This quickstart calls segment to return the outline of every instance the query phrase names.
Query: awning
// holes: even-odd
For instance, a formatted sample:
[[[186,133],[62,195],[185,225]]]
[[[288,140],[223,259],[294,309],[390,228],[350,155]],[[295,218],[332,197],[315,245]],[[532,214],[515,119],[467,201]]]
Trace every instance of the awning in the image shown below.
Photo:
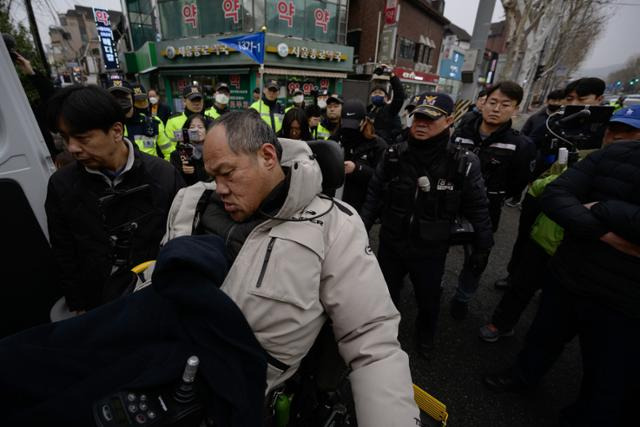
[[[305,76],[315,77],[334,78],[348,78],[346,73],[323,71],[312,70],[308,70],[289,68],[279,68],[265,67],[264,72],[265,74],[282,75]]]

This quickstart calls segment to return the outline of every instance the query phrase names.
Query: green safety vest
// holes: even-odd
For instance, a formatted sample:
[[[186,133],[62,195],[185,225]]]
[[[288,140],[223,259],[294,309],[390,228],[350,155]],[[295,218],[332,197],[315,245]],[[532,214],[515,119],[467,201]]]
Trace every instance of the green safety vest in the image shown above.
[[[214,106],[213,106],[206,110],[204,114],[214,120],[221,116],[221,115]]]
[[[271,115],[269,106],[262,101],[258,100],[253,103],[249,108],[256,110],[260,115],[263,120],[271,127],[273,128],[271,119]],[[282,126],[282,114],[274,113],[273,116],[273,121],[275,125],[275,129],[273,129],[275,132],[279,132]]]
[[[167,154],[163,149],[163,154],[165,154],[165,158],[168,160],[170,156],[171,152],[175,151],[176,147],[177,141],[173,132],[177,130],[182,130],[182,129],[187,119],[187,115],[183,112],[174,115],[169,118],[165,126],[165,135],[169,140],[171,145]]]
[[[168,159],[167,151],[171,149],[171,141],[166,136],[164,126],[161,119],[155,116],[150,117],[146,116],[145,117],[153,122],[157,125],[157,132],[153,132],[153,135],[145,134],[134,134],[131,139],[140,151],[153,156],[158,156],[158,148],[165,158]],[[129,130],[125,124],[124,135],[125,137],[129,137]]]
[[[564,237],[564,229],[543,213],[540,213],[536,219],[531,229],[530,235],[531,239],[537,243],[548,255],[553,256]],[[547,185],[560,175],[550,175],[534,181],[529,188],[528,193],[536,198],[540,196]]]

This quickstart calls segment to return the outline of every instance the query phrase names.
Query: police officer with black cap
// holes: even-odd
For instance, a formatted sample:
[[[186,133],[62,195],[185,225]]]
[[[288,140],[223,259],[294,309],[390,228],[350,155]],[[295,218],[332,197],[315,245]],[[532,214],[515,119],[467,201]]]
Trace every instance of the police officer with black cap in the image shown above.
[[[278,81],[271,79],[266,82],[261,99],[253,103],[249,108],[256,110],[264,121],[277,133],[282,128],[283,109],[281,105],[277,100],[280,87]]]
[[[382,155],[387,145],[384,140],[374,133],[373,122],[366,114],[366,106],[359,100],[353,99],[345,102],[342,108],[340,127],[335,137],[344,149],[344,158],[345,180],[342,200],[348,203],[359,211],[365,200],[369,182]]]
[[[488,252],[493,244],[487,197],[478,157],[461,146],[449,144],[454,102],[447,94],[426,92],[420,95],[411,114],[413,120],[406,140],[389,147],[385,152],[370,182],[366,200],[360,214],[368,230],[379,216],[381,220],[378,258],[393,300],[398,303],[404,278],[408,273],[413,284],[418,306],[418,315],[416,321],[416,341],[418,352],[425,357],[435,348],[434,340],[440,307],[441,285],[447,253],[452,244],[462,242],[464,236],[475,251]],[[475,231],[459,233],[459,223],[469,223]]]
[[[175,134],[176,131],[182,131],[183,126],[187,119],[193,114],[202,113],[204,106],[203,93],[201,87],[197,84],[188,86],[183,90],[184,106],[184,112],[175,114],[168,119],[165,128],[165,135],[172,141],[169,153],[175,150],[177,141]]]
[[[171,146],[171,143],[164,133],[164,126],[159,118],[148,115],[148,104],[147,95],[142,86],[138,84],[134,85],[129,84],[127,81],[117,79],[110,81],[108,90],[116,99],[121,106],[126,118],[124,132],[124,136],[128,138],[141,151],[150,155],[168,158]]]
[[[215,120],[222,115],[227,113],[230,111],[228,106],[230,99],[230,90],[228,85],[223,82],[219,82],[215,88],[214,98],[214,102],[212,107],[205,111],[205,114]]]

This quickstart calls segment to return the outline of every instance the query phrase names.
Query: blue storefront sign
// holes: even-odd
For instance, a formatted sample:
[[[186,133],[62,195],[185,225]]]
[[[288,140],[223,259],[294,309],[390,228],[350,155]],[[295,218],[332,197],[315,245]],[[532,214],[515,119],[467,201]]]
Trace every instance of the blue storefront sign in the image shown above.
[[[99,9],[94,9],[94,17],[103,56],[104,65],[106,70],[118,70],[120,66],[113,35],[111,27],[110,18],[107,10]]]
[[[457,51],[453,51],[451,59],[442,59],[440,66],[440,76],[447,79],[456,80],[461,80],[461,70],[464,63],[464,55]]]

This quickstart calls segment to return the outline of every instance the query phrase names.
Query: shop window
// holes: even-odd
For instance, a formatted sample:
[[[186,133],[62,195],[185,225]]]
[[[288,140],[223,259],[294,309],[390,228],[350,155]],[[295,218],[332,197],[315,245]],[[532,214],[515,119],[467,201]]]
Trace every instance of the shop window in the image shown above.
[[[416,52],[416,43],[409,39],[402,37],[401,36],[399,44],[399,57],[405,59],[409,59],[413,60],[415,56]]]

